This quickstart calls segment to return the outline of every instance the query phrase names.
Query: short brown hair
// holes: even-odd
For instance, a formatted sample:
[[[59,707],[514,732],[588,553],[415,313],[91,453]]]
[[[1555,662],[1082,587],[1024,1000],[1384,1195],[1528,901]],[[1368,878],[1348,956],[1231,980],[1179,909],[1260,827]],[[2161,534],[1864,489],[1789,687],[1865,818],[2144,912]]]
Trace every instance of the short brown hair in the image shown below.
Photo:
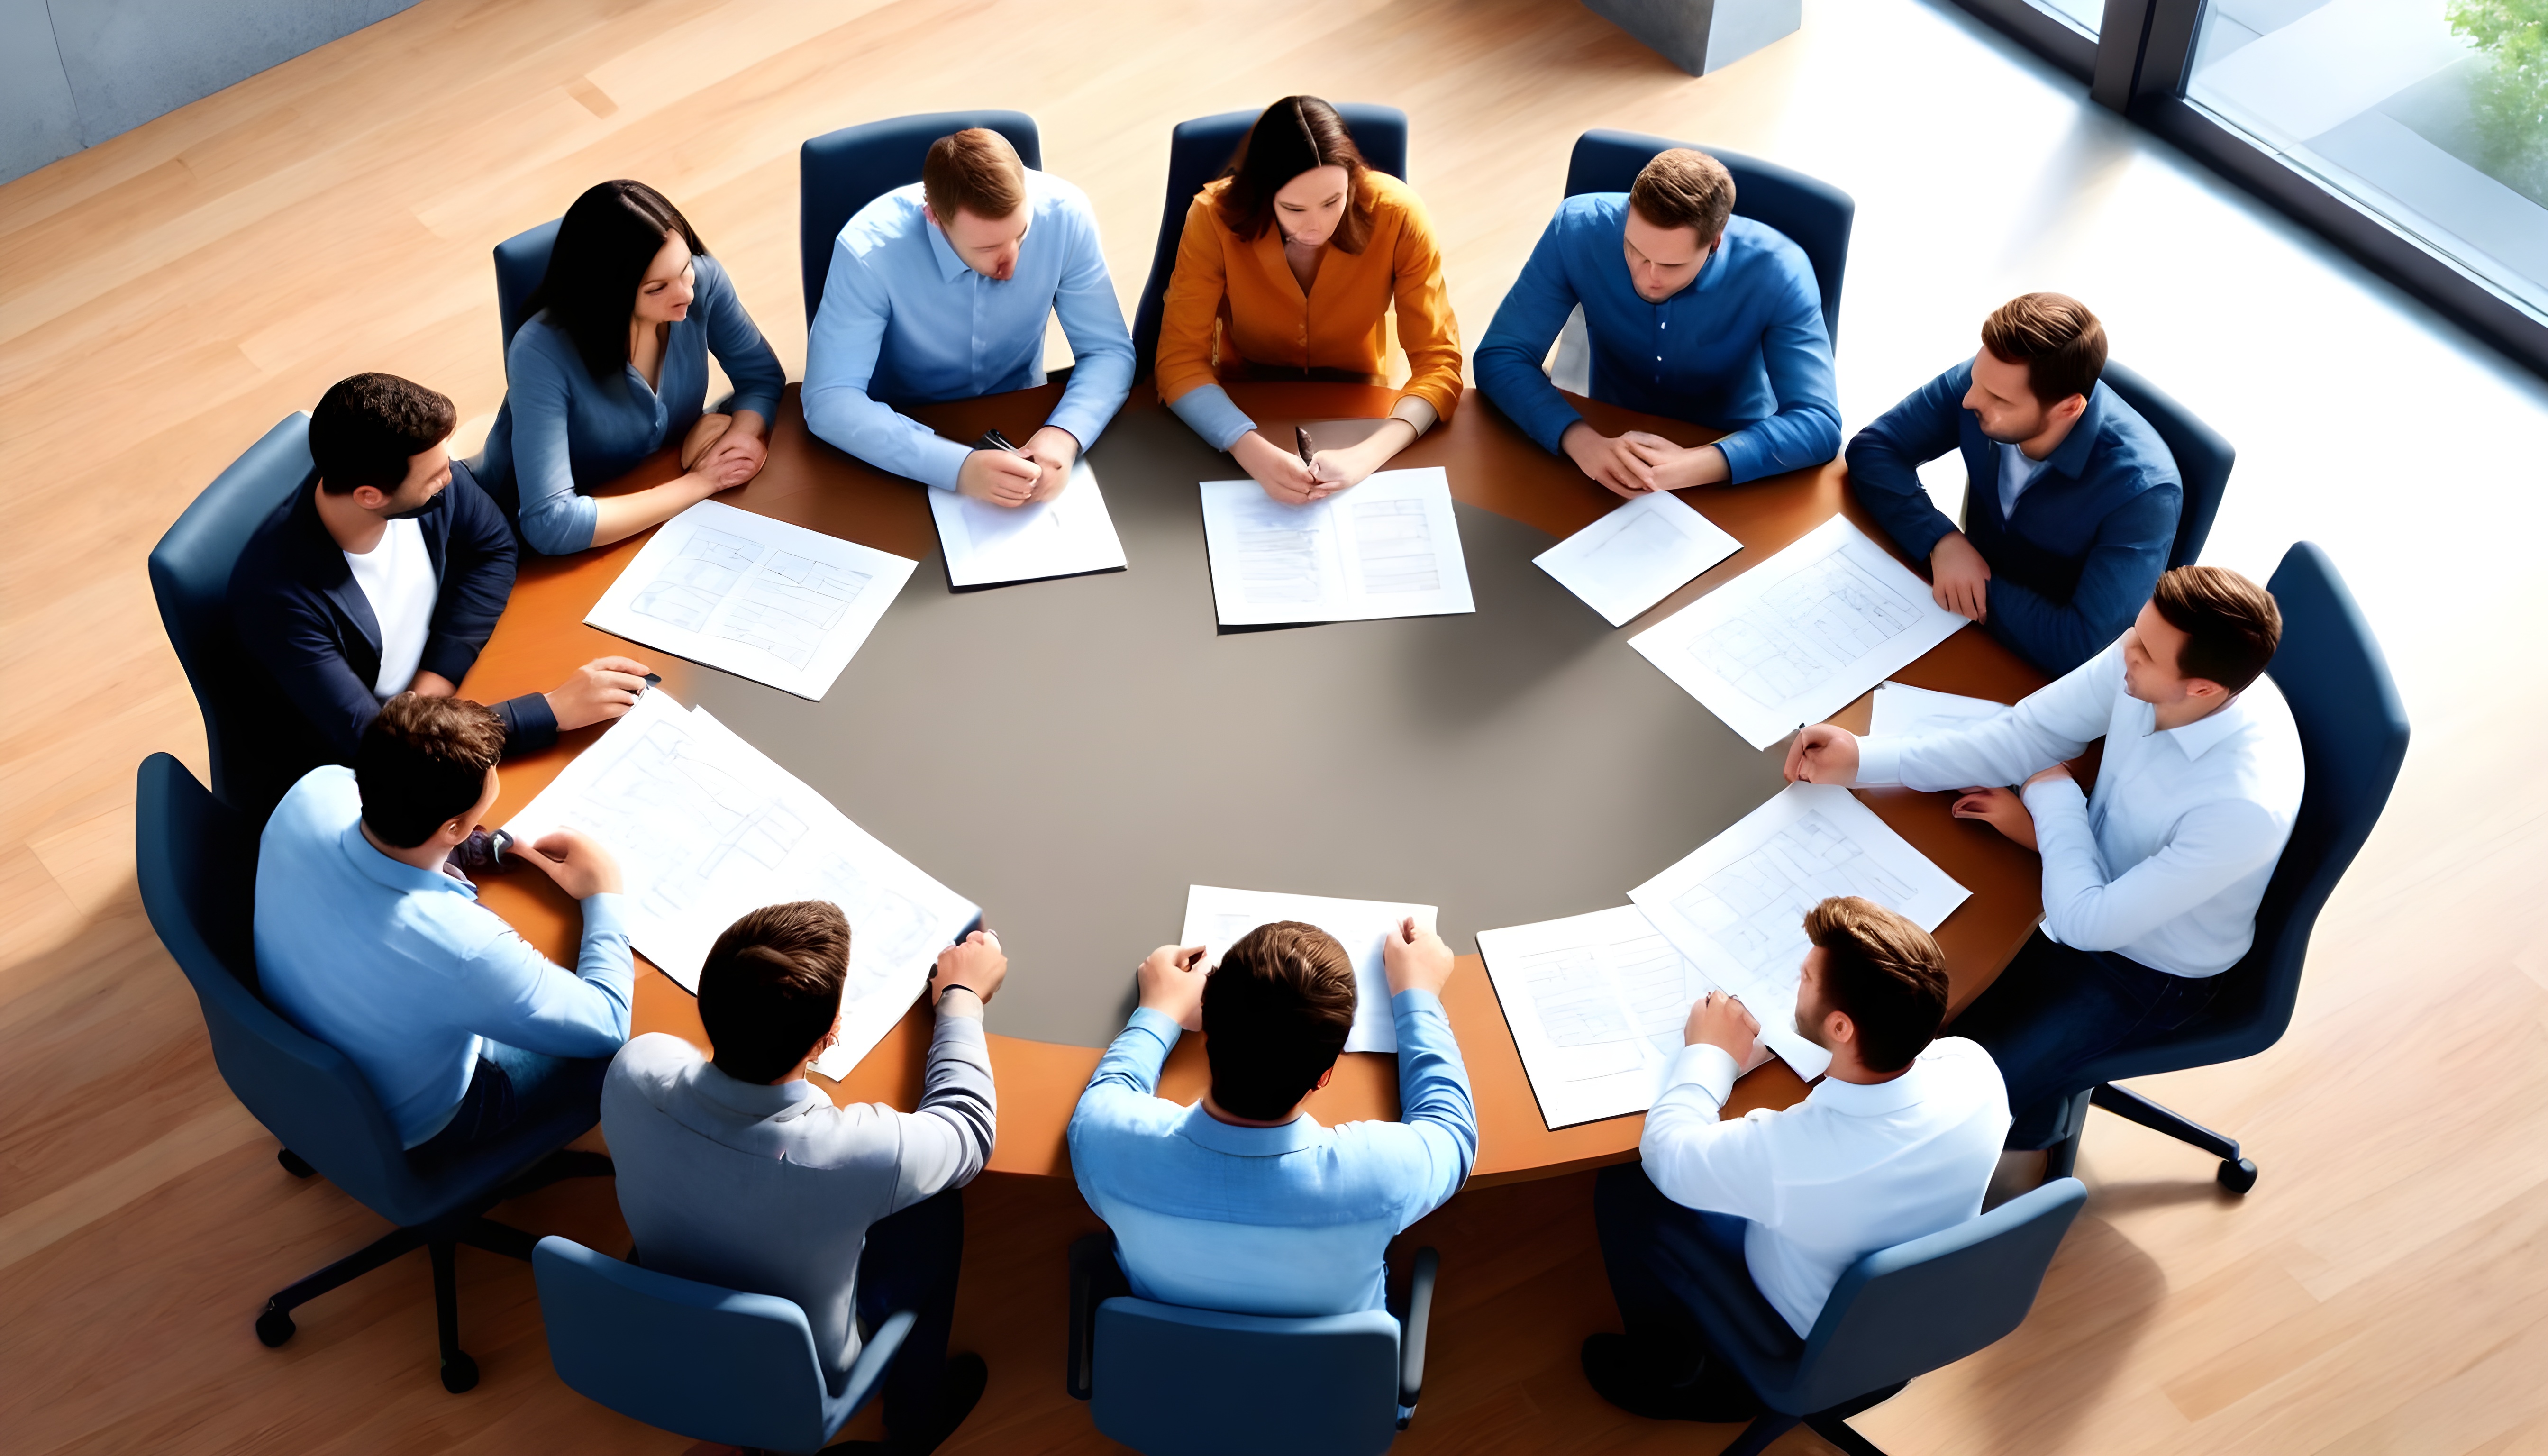
[[[1260,926],[1231,944],[1206,983],[1201,1010],[1215,1104],[1233,1115],[1261,1121],[1280,1117],[1305,1097],[1340,1054],[1354,1020],[1356,991],[1352,960],[1332,936],[1313,924],[1285,921]]]
[[[2168,623],[2188,635],[2178,654],[2177,670],[2182,676],[2212,681],[2233,693],[2244,690],[2264,671],[2278,648],[2281,625],[2279,608],[2271,593],[2235,572],[2210,566],[2185,566],[2172,569],[2159,577],[2151,603]]]
[[[385,843],[406,850],[422,845],[447,821],[469,809],[484,791],[487,772],[500,760],[504,742],[503,722],[493,710],[467,698],[425,696],[410,689],[385,702],[359,739],[353,762],[365,824]]]
[[[1892,1072],[1905,1067],[1934,1040],[1948,1005],[1949,983],[1943,953],[1929,933],[1898,913],[1859,896],[1827,897],[1805,915],[1804,927],[1809,940],[1826,954],[1820,987],[1826,1004],[1852,1018],[1859,1057],[1871,1071]]]
[[[714,1065],[738,1081],[766,1085],[795,1067],[830,1030],[839,1012],[850,956],[852,931],[843,912],[831,901],[799,901],[769,906],[746,913],[720,935],[703,961],[696,990],[699,1015],[714,1051]]]
[[[414,382],[387,373],[361,373],[339,381],[328,390],[313,411],[308,429],[309,447],[325,493],[344,496],[365,485],[394,495],[407,478],[410,459],[448,438],[456,426],[456,410],[450,398]]]
[[[942,228],[952,224],[959,209],[989,222],[1008,218],[1026,204],[1025,166],[1009,140],[995,131],[972,127],[937,139],[926,154],[922,171],[925,202]]]
[[[1274,195],[1296,178],[1323,166],[1338,166],[1346,172],[1346,203],[1330,237],[1338,251],[1358,255],[1367,243],[1376,219],[1373,200],[1366,178],[1368,165],[1335,107],[1320,98],[1305,95],[1282,98],[1265,109],[1243,138],[1222,176],[1228,180],[1217,203],[1218,216],[1236,237],[1253,242],[1274,221]]]
[[[2055,405],[2075,395],[2087,396],[2098,382],[2107,359],[2108,343],[2100,321],[2081,302],[2058,293],[2039,292],[2018,296],[1994,311],[1981,326],[1981,343],[2000,362],[2027,365],[2030,389],[2042,406]]]
[[[1710,244],[1722,233],[1736,201],[1736,184],[1727,169],[1713,157],[1691,148],[1670,148],[1658,154],[1639,172],[1627,196],[1638,215],[1658,228],[1694,228],[1702,244]]]

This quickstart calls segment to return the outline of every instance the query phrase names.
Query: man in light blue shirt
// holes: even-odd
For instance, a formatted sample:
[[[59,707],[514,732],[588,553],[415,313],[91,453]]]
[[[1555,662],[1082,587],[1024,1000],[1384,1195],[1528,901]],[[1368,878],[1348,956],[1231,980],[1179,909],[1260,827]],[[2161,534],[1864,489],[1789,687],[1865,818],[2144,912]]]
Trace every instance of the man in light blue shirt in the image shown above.
[[[584,931],[577,971],[557,967],[477,900],[475,886],[452,860],[496,801],[504,729],[497,713],[473,701],[409,692],[391,698],[363,732],[352,767],[315,768],[286,794],[263,830],[256,879],[253,941],[262,994],[286,1019],[354,1061],[410,1150],[437,1156],[495,1138],[517,1123],[568,1103],[597,1111],[602,1075],[629,1032],[633,974],[629,943],[620,923],[618,866],[606,850],[573,830],[552,833],[523,855],[582,903]]]
[[[1402,1122],[1356,1122],[1325,1129],[1304,1110],[1310,1096],[1327,1084],[1352,1023],[1356,996],[1351,958],[1327,932],[1294,921],[1260,927],[1229,947],[1216,971],[1201,967],[1202,948],[1161,947],[1138,968],[1139,1006],[1104,1055],[1068,1126],[1070,1157],[1082,1195],[1115,1233],[1117,1257],[1134,1293],[1159,1303],[1261,1316],[1308,1317],[1386,1309],[1384,1255],[1389,1239],[1449,1199],[1467,1179],[1479,1138],[1469,1084],[1438,994],[1454,967],[1448,945],[1409,921],[1384,951],[1398,1045]],[[1199,1103],[1184,1108],[1152,1095],[1182,1024],[1199,1021],[1208,1038],[1212,1088]]]
[[[810,336],[802,406],[813,433],[880,469],[1002,505],[1014,506],[1058,496],[1078,455],[1094,442],[1129,395],[1134,371],[1133,345],[1103,256],[1093,210],[1077,187],[1024,165],[998,133],[970,128],[933,143],[919,183],[888,192],[858,212],[840,233]],[[896,409],[1029,388],[1044,383],[1043,355],[1047,316],[1057,315],[1075,357],[1070,382],[1048,419],[1016,453],[968,446],[939,435]]]

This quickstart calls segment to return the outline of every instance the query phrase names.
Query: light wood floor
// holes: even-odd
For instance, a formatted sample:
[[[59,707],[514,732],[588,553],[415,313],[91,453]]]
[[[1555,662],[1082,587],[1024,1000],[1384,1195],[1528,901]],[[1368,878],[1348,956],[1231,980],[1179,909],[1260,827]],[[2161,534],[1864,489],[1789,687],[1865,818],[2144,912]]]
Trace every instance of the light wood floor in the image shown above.
[[[415,1257],[307,1308],[289,1348],[259,1348],[248,1323],[263,1295],[375,1235],[379,1222],[326,1185],[291,1181],[214,1071],[194,1002],[141,917],[133,876],[133,767],[161,747],[204,769],[198,714],[153,613],[142,559],[195,491],[267,426],[354,369],[389,369],[437,385],[481,432],[501,391],[488,247],[607,176],[647,178],[684,205],[795,373],[803,360],[794,231],[797,142],[851,121],[958,106],[1020,106],[1041,120],[1047,163],[1093,195],[1127,303],[1145,273],[1171,123],[1300,90],[1403,105],[1414,118],[1413,172],[1446,241],[1456,308],[1474,343],[1555,200],[1573,136],[1605,125],[1716,140],[1831,176],[1863,199],[1839,362],[1851,428],[1968,348],[1980,313],[2021,287],[2064,286],[2100,307],[2127,356],[2223,425],[2243,457],[2211,556],[2262,576],[2299,535],[2334,548],[2397,659],[2418,739],[2387,821],[2324,918],[2293,1034],[2252,1062],[2154,1080],[2149,1091],[2247,1139],[2264,1179],[2243,1203],[2217,1193],[2206,1158],[2098,1114],[2081,1169],[2095,1193],[2022,1331],[1860,1419],[1897,1452],[2548,1451],[2548,945],[2535,912],[2548,827],[2537,650],[2522,647],[2548,598],[2536,562],[2548,395],[2280,222],[2156,147],[1954,11],[1917,0],[1815,0],[1804,33],[1704,82],[1685,78],[1569,0],[1202,0],[1061,6],[988,0],[430,0],[389,21],[1,189],[0,193],[0,1445],[12,1451],[683,1451],[563,1390],[548,1368],[525,1267],[463,1256],[464,1334],[487,1380],[456,1399],[433,1381],[428,1275]],[[1446,1254],[1428,1399],[1403,1450],[1710,1450],[1730,1433],[1647,1424],[1601,1407],[1574,1371],[1578,1338],[1610,1322],[1581,1177],[1465,1195],[1418,1230]],[[974,1190],[960,1336],[992,1361],[991,1392],[954,1450],[1104,1450],[1060,1387],[1061,1246],[1091,1221],[1067,1187],[987,1178]],[[621,1234],[607,1186],[549,1190],[505,1215],[605,1245]]]

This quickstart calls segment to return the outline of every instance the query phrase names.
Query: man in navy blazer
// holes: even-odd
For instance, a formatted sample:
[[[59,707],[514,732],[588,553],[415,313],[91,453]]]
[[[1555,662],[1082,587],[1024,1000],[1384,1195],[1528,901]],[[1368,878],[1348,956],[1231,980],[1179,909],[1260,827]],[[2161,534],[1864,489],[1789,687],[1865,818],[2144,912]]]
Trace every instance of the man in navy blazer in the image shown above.
[[[238,745],[254,757],[241,768],[247,802],[260,815],[309,771],[322,764],[350,764],[362,734],[386,699],[410,688],[433,697],[453,695],[494,629],[514,582],[516,544],[501,510],[446,448],[457,414],[449,398],[397,376],[361,373],[333,385],[313,412],[309,439],[318,479],[276,508],[250,538],[231,574],[228,598],[239,641],[298,713]],[[552,744],[559,732],[621,715],[644,688],[645,666],[620,656],[589,663],[554,692],[522,694],[494,706],[504,722],[506,755]]]
[[[1929,562],[1937,603],[1974,621],[2048,675],[2057,678],[2094,656],[2123,634],[2168,565],[2182,505],[2182,482],[2170,452],[2152,427],[2100,379],[2108,351],[2101,323],[2083,305],[2062,295],[2037,292],[2010,301],[1985,320],[1976,356],[1937,377],[1860,432],[1846,450],[1852,492],[1902,549]],[[1919,465],[1959,447],[1968,473],[1963,529],[1936,507],[1915,473]]]

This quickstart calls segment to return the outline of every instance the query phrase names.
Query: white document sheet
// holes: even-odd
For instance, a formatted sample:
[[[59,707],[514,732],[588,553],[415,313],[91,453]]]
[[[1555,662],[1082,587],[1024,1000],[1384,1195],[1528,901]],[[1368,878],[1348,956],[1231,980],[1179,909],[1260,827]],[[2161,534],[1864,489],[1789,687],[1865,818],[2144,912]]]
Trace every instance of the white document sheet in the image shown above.
[[[1424,930],[1434,930],[1437,912],[1435,906],[1370,901],[1191,885],[1179,944],[1205,946],[1205,964],[1217,967],[1223,955],[1233,942],[1261,925],[1285,920],[1312,923],[1334,937],[1354,961],[1358,1004],[1345,1051],[1397,1051],[1390,994],[1383,963],[1384,941],[1410,916]]]
[[[583,830],[610,849],[622,866],[627,927],[634,947],[693,994],[704,958],[715,940],[740,914],[765,905],[803,899],[829,899],[841,907],[852,925],[852,961],[845,987],[843,1039],[816,1067],[837,1078],[876,1044],[923,990],[938,952],[978,918],[978,909],[884,846],[703,710],[685,710],[660,689],[650,691],[505,826],[525,846],[561,825]]]
[[[1446,475],[1439,467],[1377,472],[1358,486],[1308,506],[1274,502],[1254,480],[1202,482],[1200,490],[1219,623],[1226,625],[1261,625],[1463,613],[1475,611]]]
[[[689,507],[660,527],[584,619],[587,625],[815,700],[825,695],[915,569],[917,562],[707,500]]]
[[[1716,984],[1740,998],[1761,1023],[1763,1041],[1801,1075],[1811,1080],[1828,1066],[1829,1054],[1795,1033],[1793,1006],[1807,943],[1802,916],[1827,896],[1860,895],[1934,931],[1969,894],[1842,786],[1793,783],[1735,825],[1629,893],[1632,902]]]
[[[1902,735],[1964,727],[1991,721],[2011,711],[2011,706],[1991,700],[1937,691],[1890,682],[1880,684],[1873,697],[1870,735]]]
[[[929,500],[953,587],[961,588],[1055,578],[1123,569],[1129,564],[1094,473],[1084,459],[1075,464],[1064,492],[1053,500],[1012,508],[990,504],[948,491],[930,490]]]
[[[1700,574],[1741,549],[1741,543],[1670,492],[1658,491],[1635,498],[1533,559],[1535,563],[1617,628]]]
[[[1845,518],[1837,515],[1785,549],[1630,640],[1630,644],[1757,749],[1766,748],[1805,724],[1820,721],[1966,625],[1965,619],[1935,604],[1928,587]]]
[[[1715,983],[1655,927],[1643,911],[1631,905],[1542,923],[1481,932],[1477,942],[1545,1122],[1551,1130],[1648,1110],[1661,1093],[1672,1061],[1681,1052],[1688,1011]],[[1764,1045],[1745,1071],[1772,1055]]]

